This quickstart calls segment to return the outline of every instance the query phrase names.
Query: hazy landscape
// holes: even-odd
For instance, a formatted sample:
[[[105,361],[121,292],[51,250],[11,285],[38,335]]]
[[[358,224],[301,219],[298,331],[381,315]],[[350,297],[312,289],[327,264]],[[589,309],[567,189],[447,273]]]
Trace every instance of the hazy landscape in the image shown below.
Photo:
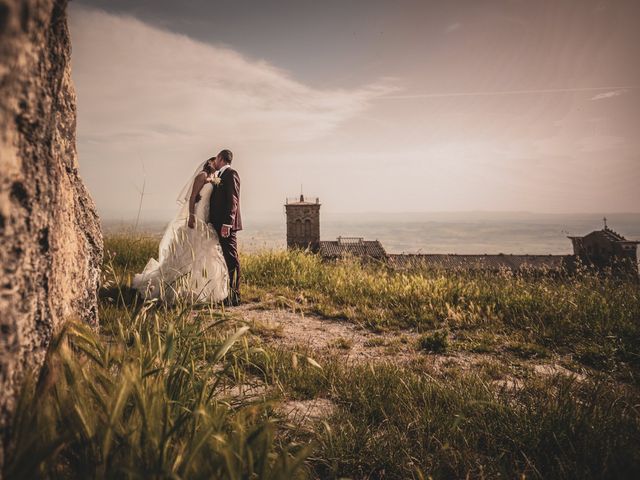
[[[417,253],[499,254],[572,254],[572,247],[567,235],[583,235],[603,227],[603,214],[541,214],[521,212],[453,212],[431,213],[398,213],[326,214],[321,212],[321,239],[333,240],[340,236],[363,237],[370,240],[379,239],[389,253]],[[283,249],[286,245],[286,219],[283,213],[246,214],[245,229],[239,236],[240,246],[247,251],[257,251],[261,249]],[[640,239],[640,214],[635,213],[625,214],[606,214],[608,226],[629,239]],[[107,233],[133,230],[136,221],[106,220],[102,223]],[[161,221],[151,222],[140,221],[136,231],[160,236],[167,224]]]

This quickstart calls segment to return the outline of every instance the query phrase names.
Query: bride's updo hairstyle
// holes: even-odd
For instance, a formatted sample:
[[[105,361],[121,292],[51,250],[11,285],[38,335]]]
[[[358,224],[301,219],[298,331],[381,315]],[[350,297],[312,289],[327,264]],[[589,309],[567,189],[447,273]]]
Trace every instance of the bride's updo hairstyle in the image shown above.
[[[210,175],[214,173],[214,169],[210,164],[211,161],[216,159],[215,155],[214,157],[209,158],[205,163],[202,170],[208,175]]]

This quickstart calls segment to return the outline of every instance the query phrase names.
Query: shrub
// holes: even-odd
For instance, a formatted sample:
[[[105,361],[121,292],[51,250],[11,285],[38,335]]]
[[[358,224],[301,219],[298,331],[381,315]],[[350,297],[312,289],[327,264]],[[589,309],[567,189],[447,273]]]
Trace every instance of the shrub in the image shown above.
[[[449,344],[448,339],[448,333],[445,331],[435,331],[437,332],[428,333],[421,335],[418,340],[418,348],[432,353],[441,353],[445,352],[448,348]]]

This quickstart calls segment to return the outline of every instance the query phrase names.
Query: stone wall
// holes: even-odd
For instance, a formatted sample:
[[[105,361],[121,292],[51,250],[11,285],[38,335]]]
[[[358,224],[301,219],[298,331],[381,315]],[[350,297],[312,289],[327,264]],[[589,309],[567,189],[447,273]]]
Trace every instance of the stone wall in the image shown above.
[[[76,152],[76,100],[70,73],[71,46],[66,18],[66,0],[0,0],[0,427],[2,434],[0,449],[0,464],[17,393],[25,372],[40,366],[53,333],[65,319],[77,318],[96,325],[97,291],[102,253],[102,237],[94,204],[79,176]]]

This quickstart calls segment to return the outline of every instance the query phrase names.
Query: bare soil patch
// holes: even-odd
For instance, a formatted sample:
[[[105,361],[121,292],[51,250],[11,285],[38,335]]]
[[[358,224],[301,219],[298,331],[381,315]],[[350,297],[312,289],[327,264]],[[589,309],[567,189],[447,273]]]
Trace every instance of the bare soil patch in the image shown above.
[[[293,349],[302,347],[308,349],[311,355],[321,363],[324,355],[337,355],[349,362],[387,362],[410,363],[426,375],[441,379],[467,372],[476,372],[490,378],[493,384],[502,388],[511,389],[522,387],[531,375],[549,376],[559,374],[574,377],[580,381],[585,380],[585,375],[575,373],[550,359],[541,362],[536,360],[519,358],[507,352],[479,353],[462,350],[448,350],[442,353],[428,353],[418,347],[420,334],[409,330],[380,333],[373,333],[355,324],[282,308],[271,308],[265,304],[255,303],[227,309],[230,315],[249,324],[254,334],[270,345]],[[289,399],[285,397],[274,405],[276,412],[292,424],[306,429],[329,417],[335,412],[337,406],[330,398],[317,398],[305,400]],[[249,376],[246,382],[223,389],[223,398],[232,403],[240,401],[265,399],[278,396],[274,389],[257,377]]]
[[[413,347],[418,336],[416,333],[406,331],[380,334],[375,334],[348,322],[279,309],[264,309],[258,304],[250,304],[230,309],[234,314],[238,315],[253,326],[253,331],[274,344],[291,347],[301,346],[318,351],[330,351],[354,360],[396,359],[400,360],[417,355]]]
[[[466,351],[454,350],[443,353],[426,353],[418,348],[417,344],[420,334],[408,330],[380,333],[374,333],[348,322],[290,310],[266,308],[263,304],[255,303],[229,309],[229,312],[241,318],[252,326],[252,330],[264,340],[274,345],[286,347],[305,347],[321,355],[327,353],[344,356],[345,360],[358,362],[389,361],[402,363],[419,359],[428,371],[442,373],[448,370],[464,371],[485,369],[494,372],[496,380],[514,379],[532,374],[547,376],[559,374],[573,376],[580,380],[584,379],[585,375],[577,374],[553,361],[540,361],[520,359],[506,353],[477,353]]]
[[[277,410],[281,414],[289,421],[298,425],[305,425],[310,426],[329,417],[336,410],[336,404],[329,399],[321,398],[306,400],[295,400],[285,401],[278,406]]]

